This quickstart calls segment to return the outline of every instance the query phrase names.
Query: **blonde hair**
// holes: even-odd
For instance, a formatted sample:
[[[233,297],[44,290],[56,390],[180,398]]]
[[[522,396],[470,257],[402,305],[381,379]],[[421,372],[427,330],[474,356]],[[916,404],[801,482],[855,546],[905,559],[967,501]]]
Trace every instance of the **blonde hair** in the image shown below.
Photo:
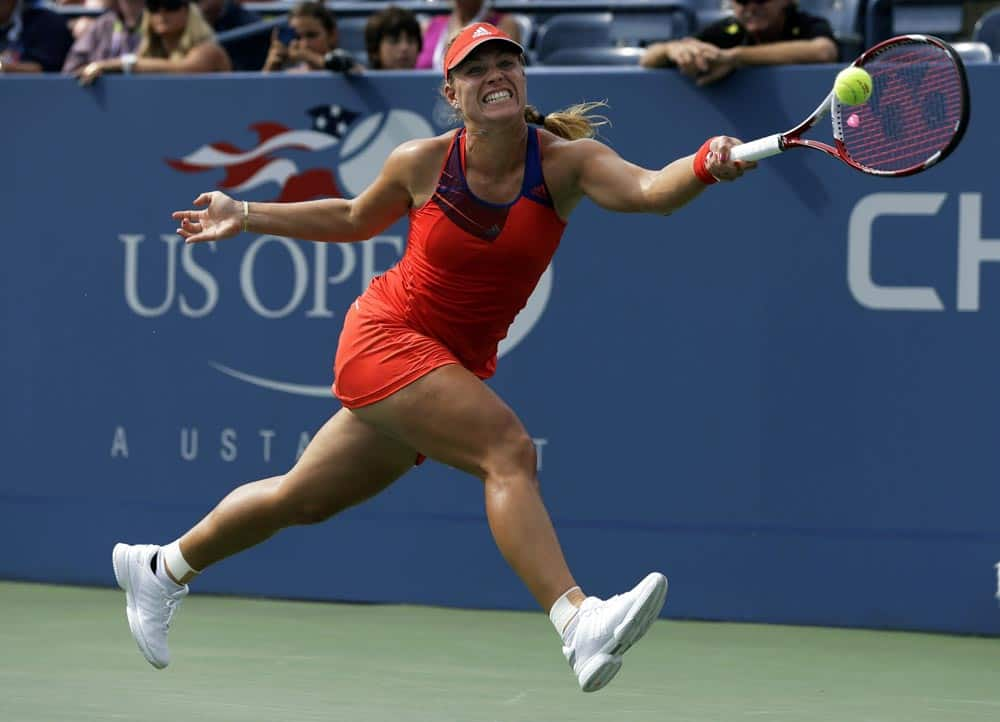
[[[576,104],[565,109],[542,115],[533,105],[526,105],[525,110],[525,118],[528,123],[540,125],[557,136],[570,140],[596,137],[599,126],[610,125],[610,121],[606,116],[592,113],[596,109],[609,107],[605,101],[592,101]]]
[[[148,11],[144,11],[140,26],[141,40],[137,53],[138,57],[158,58],[176,60],[183,59],[193,48],[206,42],[214,41],[215,34],[196,3],[187,4],[188,16],[187,22],[176,48],[168,54],[162,37],[153,33],[150,27]]]

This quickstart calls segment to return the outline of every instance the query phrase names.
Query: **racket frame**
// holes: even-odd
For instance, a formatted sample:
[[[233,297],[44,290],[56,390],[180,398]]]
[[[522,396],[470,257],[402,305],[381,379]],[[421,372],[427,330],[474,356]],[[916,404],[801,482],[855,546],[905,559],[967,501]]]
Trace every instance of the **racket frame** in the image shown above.
[[[843,142],[843,128],[841,114],[842,106],[832,90],[811,115],[795,127],[783,133],[778,133],[736,146],[730,150],[730,159],[740,161],[755,161],[781,153],[790,148],[805,147],[821,151],[844,162],[854,168],[867,174],[883,177],[903,177],[923,171],[944,159],[956,148],[964,135],[969,120],[969,96],[968,83],[964,65],[957,53],[950,45],[933,36],[918,34],[908,34],[894,37],[881,42],[861,54],[849,67],[864,67],[865,62],[879,55],[889,46],[910,43],[923,43],[933,45],[947,53],[957,69],[961,81],[962,101],[962,112],[955,132],[947,145],[919,164],[898,170],[883,170],[866,167],[851,158]],[[822,142],[800,137],[829,113],[832,119],[834,146]]]

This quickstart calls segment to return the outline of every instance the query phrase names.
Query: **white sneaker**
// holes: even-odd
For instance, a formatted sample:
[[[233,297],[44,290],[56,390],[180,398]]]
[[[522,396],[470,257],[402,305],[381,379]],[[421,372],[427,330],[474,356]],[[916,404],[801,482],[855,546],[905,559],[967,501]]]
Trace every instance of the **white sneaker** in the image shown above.
[[[118,543],[113,548],[113,567],[117,583],[126,593],[126,613],[131,632],[141,652],[148,662],[158,669],[165,668],[169,663],[169,652],[167,644],[167,635],[171,621],[178,606],[189,590],[186,584],[179,587],[160,579],[152,570],[150,563],[153,555],[161,549],[157,545],[130,545]]]
[[[612,680],[622,666],[622,655],[646,633],[659,614],[665,602],[667,590],[667,578],[663,575],[655,572],[650,574],[629,592],[604,600],[593,597],[586,598],[580,608],[573,637],[568,646],[563,646],[563,652],[577,676],[580,687],[585,693],[600,690]]]

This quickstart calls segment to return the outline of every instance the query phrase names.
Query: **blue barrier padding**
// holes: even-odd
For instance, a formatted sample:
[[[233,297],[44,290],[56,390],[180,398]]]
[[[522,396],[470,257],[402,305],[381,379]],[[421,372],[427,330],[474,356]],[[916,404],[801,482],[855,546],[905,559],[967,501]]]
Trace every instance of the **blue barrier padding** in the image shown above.
[[[917,629],[997,635],[1000,384],[1000,206],[992,160],[999,154],[997,67],[969,67],[974,115],[963,145],[940,166],[902,181],[866,177],[818,153],[799,151],[769,159],[741,182],[718,185],[671,217],[618,215],[583,202],[574,215],[549,274],[516,326],[491,385],[518,411],[539,447],[541,486],[578,580],[594,595],[614,594],[655,568],[671,576],[670,617]],[[343,312],[371,278],[399,258],[405,222],[360,245],[323,245],[246,235],[214,245],[183,246],[168,213],[223,183],[238,197],[261,201],[323,192],[353,195],[368,183],[393,145],[448,128],[434,73],[360,75],[105,78],[88,90],[68,78],[9,78],[0,83],[0,106],[11,133],[0,205],[5,229],[0,277],[0,431],[4,460],[0,489],[0,578],[111,585],[110,549],[116,541],[168,543],[237,484],[286,471],[301,445],[339,405],[326,392]],[[428,462],[380,497],[321,526],[293,530],[211,569],[196,584],[201,591],[289,597],[532,609],[533,602],[492,545],[478,481]],[[611,104],[605,140],[634,163],[658,168],[720,132],[749,139],[793,126],[827,93],[835,67],[743,70],[720,85],[700,90],[672,71],[531,69],[530,97],[544,111],[603,97]]]

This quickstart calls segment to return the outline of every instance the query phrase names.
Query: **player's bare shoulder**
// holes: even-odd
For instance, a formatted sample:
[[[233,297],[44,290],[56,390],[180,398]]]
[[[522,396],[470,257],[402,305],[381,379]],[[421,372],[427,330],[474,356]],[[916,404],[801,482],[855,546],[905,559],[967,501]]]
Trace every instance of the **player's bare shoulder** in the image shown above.
[[[542,152],[543,168],[547,183],[551,189],[555,186],[560,186],[566,183],[574,183],[586,158],[601,149],[607,147],[598,141],[591,138],[584,138],[573,140],[566,139],[544,129],[539,129],[539,138]]]
[[[557,210],[564,219],[581,198],[580,178],[586,159],[605,146],[597,140],[586,138],[571,140],[563,138],[543,129],[539,129],[539,139],[541,148],[543,171],[546,183],[554,199]]]
[[[403,143],[394,149],[386,163],[385,172],[395,179],[405,184],[409,189],[414,207],[422,205],[433,193],[453,136],[456,131],[452,130],[438,136],[411,140]]]
[[[443,161],[443,157],[447,150],[456,131],[452,130],[437,136],[426,138],[420,138],[407,141],[401,144],[393,151],[392,156],[401,160],[407,164],[421,164],[429,162],[437,158]]]

